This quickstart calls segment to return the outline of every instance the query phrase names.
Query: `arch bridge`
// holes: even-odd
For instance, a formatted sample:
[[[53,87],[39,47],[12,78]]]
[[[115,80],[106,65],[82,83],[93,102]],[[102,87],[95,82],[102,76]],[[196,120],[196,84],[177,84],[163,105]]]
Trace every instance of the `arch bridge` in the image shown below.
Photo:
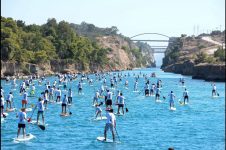
[[[166,35],[158,33],[141,33],[136,35],[135,35],[131,37],[130,36],[131,41],[139,42],[137,41],[144,42],[165,42],[170,43],[171,41],[170,42],[169,39],[170,37]],[[162,40],[156,39],[158,40],[154,39],[156,40],[149,39],[151,40],[137,40],[132,38],[137,37],[142,35],[146,35],[148,34],[155,35],[159,35],[165,37],[169,38],[168,39],[168,40]],[[154,53],[164,53],[167,47],[168,46],[159,46],[161,45],[153,46],[151,44],[151,48],[154,49]]]

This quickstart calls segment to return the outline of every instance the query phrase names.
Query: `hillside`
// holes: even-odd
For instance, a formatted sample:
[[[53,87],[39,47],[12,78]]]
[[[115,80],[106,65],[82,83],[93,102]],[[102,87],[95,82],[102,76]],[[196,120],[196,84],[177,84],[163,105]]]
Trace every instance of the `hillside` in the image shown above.
[[[137,46],[126,37],[120,34],[117,34],[117,27],[105,28],[98,28],[91,24],[82,23],[81,25],[72,24],[65,21],[60,21],[59,23],[53,18],[47,20],[47,23],[40,26],[35,24],[27,25],[22,20],[14,20],[11,18],[5,18],[1,16],[1,72],[1,78],[7,75],[24,74],[52,74],[58,72],[90,72],[103,71],[118,70],[131,69],[135,67],[144,67],[152,65],[154,66],[154,58],[150,48],[148,56],[143,52],[148,50],[141,46]]]
[[[166,55],[163,60],[163,65],[160,67],[165,71],[179,73],[186,75],[191,75],[195,78],[205,79],[206,80],[221,81],[225,81],[225,44],[223,44],[225,40],[225,31],[222,32],[218,31],[214,31],[210,34],[202,34],[196,37],[187,37],[184,35],[178,38],[171,38],[172,42],[168,45],[165,55]]]

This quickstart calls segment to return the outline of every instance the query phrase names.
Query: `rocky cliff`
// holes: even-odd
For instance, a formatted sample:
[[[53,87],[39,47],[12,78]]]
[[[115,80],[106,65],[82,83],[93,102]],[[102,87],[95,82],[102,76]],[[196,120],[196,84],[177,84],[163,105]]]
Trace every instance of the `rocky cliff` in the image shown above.
[[[218,34],[210,35],[201,36],[195,37],[186,37],[184,36],[176,38],[170,38],[171,42],[168,46],[163,60],[163,64],[161,67],[164,71],[177,73],[185,75],[190,75],[196,79],[203,79],[207,81],[221,81],[225,82],[225,59],[220,58],[216,55],[216,51],[222,49],[223,52],[221,55],[225,56],[225,48],[223,49],[222,48],[223,44],[217,44],[219,43],[223,43],[223,40],[225,37],[224,33],[218,32]]]

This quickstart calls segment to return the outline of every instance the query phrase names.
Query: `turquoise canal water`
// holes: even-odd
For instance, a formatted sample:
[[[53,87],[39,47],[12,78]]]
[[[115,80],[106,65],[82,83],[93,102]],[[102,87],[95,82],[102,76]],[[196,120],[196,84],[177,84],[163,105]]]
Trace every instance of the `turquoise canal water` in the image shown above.
[[[103,136],[105,121],[95,121],[92,119],[95,112],[95,108],[91,106],[95,89],[99,88],[102,83],[95,81],[94,86],[90,86],[86,81],[83,85],[84,91],[84,95],[77,95],[77,88],[78,80],[73,81],[71,85],[74,93],[73,99],[73,103],[70,109],[72,116],[63,118],[58,115],[61,113],[61,105],[53,104],[49,104],[48,108],[45,112],[46,130],[44,131],[34,125],[27,125],[27,132],[32,134],[37,137],[27,142],[15,143],[13,140],[17,132],[17,123],[16,112],[9,112],[9,114],[1,125],[1,147],[3,150],[10,149],[27,149],[31,150],[44,149],[82,149],[86,150],[103,149],[131,150],[142,149],[164,150],[173,147],[178,150],[198,150],[202,149],[209,150],[225,150],[225,82],[216,83],[218,92],[220,96],[216,98],[211,98],[211,91],[212,89],[211,82],[206,82],[202,80],[195,80],[188,76],[183,76],[178,74],[166,73],[157,68],[155,69],[146,69],[121,72],[124,74],[129,72],[131,76],[122,79],[122,83],[118,83],[118,89],[122,90],[126,100],[127,107],[129,111],[123,116],[116,116],[117,122],[117,128],[118,136],[116,136],[118,142],[120,137],[121,143],[105,143],[95,140],[99,136]],[[155,103],[154,97],[145,97],[143,92],[139,94],[139,92],[133,92],[134,79],[133,74],[139,75],[140,72],[149,75],[155,71],[157,78],[149,78],[151,83],[156,83],[157,79],[161,79],[163,84],[160,97],[166,96],[168,98],[162,103]],[[179,80],[182,76],[185,80],[185,85],[190,94],[190,104],[183,106],[179,104],[178,99],[182,99],[182,94],[185,88],[180,86]],[[168,94],[172,89],[176,96],[175,105],[177,111],[169,111]],[[15,107],[20,109],[22,97],[19,94],[19,89],[13,91]],[[5,96],[10,91],[11,85],[6,85],[4,80],[1,83],[5,92]],[[141,74],[138,86],[139,90],[144,87],[144,79]],[[36,94],[44,90],[44,86],[38,86],[36,83]],[[129,81],[129,89],[124,89],[124,83],[126,79]],[[38,100],[35,98],[29,98],[29,103],[35,104]],[[45,78],[52,83],[57,77],[54,76]],[[37,114],[36,110],[32,118],[35,120]],[[110,132],[108,132],[108,138],[112,138]],[[18,86],[22,80],[17,80]],[[94,74],[89,77],[95,79]],[[31,116],[31,112],[28,112],[28,117]],[[108,79],[108,86],[110,84]],[[115,104],[113,107],[116,108]]]

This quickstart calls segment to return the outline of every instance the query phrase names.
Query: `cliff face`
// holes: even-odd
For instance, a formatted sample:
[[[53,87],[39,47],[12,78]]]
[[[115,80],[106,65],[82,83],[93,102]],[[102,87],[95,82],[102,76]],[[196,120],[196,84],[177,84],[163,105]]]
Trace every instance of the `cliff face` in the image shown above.
[[[196,65],[195,64],[195,63],[191,61],[187,61],[182,63],[177,63],[166,66],[163,70],[167,72],[171,72],[180,74],[185,75],[191,75],[193,79],[203,79],[207,81],[217,81],[224,82],[225,80],[225,69],[226,69],[224,64],[217,64],[219,65],[214,64],[210,64],[204,63]]]
[[[163,60],[163,64],[161,67],[164,71],[169,72],[177,73],[185,75],[190,75],[195,79],[203,79],[209,81],[225,81],[225,61],[220,60],[219,58],[214,55],[214,53],[223,44],[218,44],[225,38],[224,34],[221,33],[217,35],[205,37],[186,37],[174,38],[170,40],[173,42],[169,43],[169,44],[165,53],[165,57]],[[215,40],[217,41],[212,41]]]

